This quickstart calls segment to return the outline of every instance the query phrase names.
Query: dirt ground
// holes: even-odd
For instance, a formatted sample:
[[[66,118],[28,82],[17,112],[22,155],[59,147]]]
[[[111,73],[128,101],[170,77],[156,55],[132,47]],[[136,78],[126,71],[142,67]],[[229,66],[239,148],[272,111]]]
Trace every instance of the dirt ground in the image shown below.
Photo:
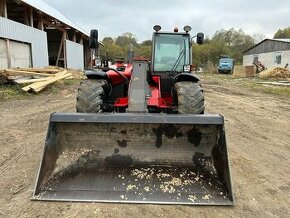
[[[149,205],[116,204],[82,203],[62,203],[36,202],[30,201],[42,152],[49,116],[53,111],[65,112],[74,111],[76,85],[70,90],[63,90],[59,94],[41,95],[22,100],[11,100],[0,103],[0,171],[1,175],[0,184],[0,217],[138,217],[190,217],[194,216],[201,217],[290,217],[290,101],[289,97],[284,97],[267,94],[238,86],[229,80],[225,83],[206,75],[204,86],[207,110],[208,113],[219,113],[225,115],[226,125],[226,132],[231,163],[231,167],[236,203],[235,207],[189,206],[171,206]]]

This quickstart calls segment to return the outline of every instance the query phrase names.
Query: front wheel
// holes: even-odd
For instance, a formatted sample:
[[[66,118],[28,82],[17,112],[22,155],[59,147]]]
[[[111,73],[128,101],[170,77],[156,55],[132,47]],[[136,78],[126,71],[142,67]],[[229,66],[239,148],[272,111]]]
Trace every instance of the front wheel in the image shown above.
[[[103,80],[92,80],[88,79],[81,82],[78,90],[77,97],[76,109],[78,113],[98,113],[102,112],[103,106],[103,99],[105,95],[104,90],[103,88],[107,81]]]
[[[183,82],[178,82],[175,84],[175,88],[177,97],[178,113],[181,114],[204,114],[205,108],[204,102],[204,97],[203,90],[199,84],[197,83],[192,82],[188,81],[181,81]]]

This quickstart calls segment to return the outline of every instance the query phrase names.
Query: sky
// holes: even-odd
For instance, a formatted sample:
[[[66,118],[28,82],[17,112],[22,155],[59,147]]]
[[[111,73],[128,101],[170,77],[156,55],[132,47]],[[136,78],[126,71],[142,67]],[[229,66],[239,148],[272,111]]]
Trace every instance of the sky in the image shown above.
[[[285,28],[290,26],[290,1],[288,0],[222,0],[122,0],[84,0],[80,1],[64,0],[43,0],[61,12],[80,27],[88,32],[92,29],[98,29],[100,39],[106,36],[116,37],[126,32],[130,32],[137,36],[138,41],[141,42],[147,39],[151,39],[152,31],[152,27],[157,24],[161,26],[163,30],[170,31],[177,27],[182,30],[185,25],[190,25],[192,29],[191,33],[204,32],[206,36],[211,37],[217,30],[230,28],[241,29],[248,34],[262,34],[268,38],[272,38],[275,32],[280,28]]]

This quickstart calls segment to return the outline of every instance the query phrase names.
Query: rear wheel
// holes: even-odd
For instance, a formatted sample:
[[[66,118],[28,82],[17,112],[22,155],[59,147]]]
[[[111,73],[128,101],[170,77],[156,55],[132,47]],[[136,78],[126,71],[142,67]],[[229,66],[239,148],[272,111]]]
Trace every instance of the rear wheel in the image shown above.
[[[103,103],[103,99],[105,95],[103,86],[107,83],[105,80],[85,80],[81,82],[78,90],[77,97],[76,109],[78,113],[97,113],[102,112]]]
[[[178,111],[179,114],[203,114],[205,109],[204,101],[204,97],[203,90],[199,84],[197,83],[192,82],[188,81],[184,81],[182,82],[178,82],[175,84],[175,88],[177,97]]]

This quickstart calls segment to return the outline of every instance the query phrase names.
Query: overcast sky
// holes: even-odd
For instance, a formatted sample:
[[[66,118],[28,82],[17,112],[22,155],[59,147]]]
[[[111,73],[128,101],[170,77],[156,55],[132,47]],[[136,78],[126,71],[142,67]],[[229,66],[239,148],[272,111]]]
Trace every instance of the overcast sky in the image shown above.
[[[130,32],[136,35],[139,41],[151,38],[152,28],[155,24],[161,25],[164,30],[172,30],[176,26],[182,29],[184,25],[188,25],[192,26],[192,33],[203,31],[209,38],[214,34],[216,30],[233,28],[238,29],[242,29],[249,34],[264,34],[267,38],[272,38],[274,33],[280,28],[285,28],[290,26],[290,0],[281,0],[277,1],[273,0],[185,0],[104,0],[84,0],[80,1],[64,0],[43,0],[64,14],[75,23],[88,32],[93,28],[99,29],[100,39],[106,36],[111,36],[115,37],[125,32]]]

